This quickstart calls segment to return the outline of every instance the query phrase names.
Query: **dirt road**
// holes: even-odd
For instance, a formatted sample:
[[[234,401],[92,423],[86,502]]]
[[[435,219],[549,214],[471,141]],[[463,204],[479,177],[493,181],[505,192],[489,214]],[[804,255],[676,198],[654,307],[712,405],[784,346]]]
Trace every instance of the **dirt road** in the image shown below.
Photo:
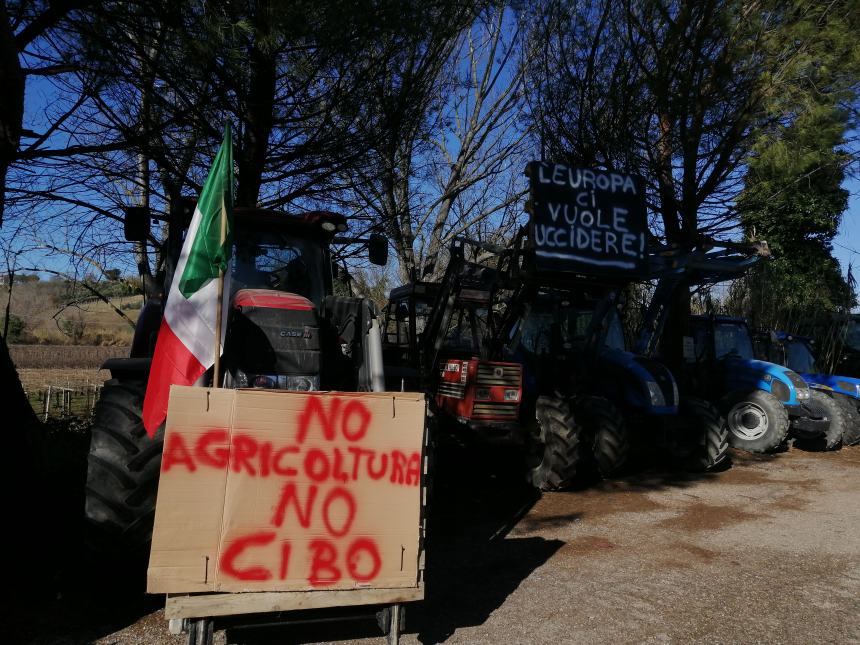
[[[464,480],[442,482],[438,494],[434,537],[429,553],[428,601],[409,610],[406,643],[860,643],[860,447],[829,454],[809,453],[797,449],[764,459],[736,453],[732,469],[700,478],[652,470],[582,490],[537,497],[496,471],[464,462],[448,464],[452,472],[473,472]],[[374,624],[367,620],[328,625],[220,631],[216,642],[269,643],[329,641],[381,644]],[[71,632],[38,634],[37,642],[162,643],[183,641],[168,638],[160,613],[145,605],[121,619],[105,620],[102,629]]]

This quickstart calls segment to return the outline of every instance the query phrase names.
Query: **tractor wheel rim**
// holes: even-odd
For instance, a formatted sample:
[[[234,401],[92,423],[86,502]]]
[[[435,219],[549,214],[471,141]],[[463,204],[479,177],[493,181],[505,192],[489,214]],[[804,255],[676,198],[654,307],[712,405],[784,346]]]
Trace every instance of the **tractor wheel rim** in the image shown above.
[[[756,404],[751,402],[743,402],[733,407],[730,411],[727,419],[729,430],[737,437],[746,441],[750,441],[755,440],[763,436],[767,433],[769,426],[769,421],[768,416],[764,409]]]

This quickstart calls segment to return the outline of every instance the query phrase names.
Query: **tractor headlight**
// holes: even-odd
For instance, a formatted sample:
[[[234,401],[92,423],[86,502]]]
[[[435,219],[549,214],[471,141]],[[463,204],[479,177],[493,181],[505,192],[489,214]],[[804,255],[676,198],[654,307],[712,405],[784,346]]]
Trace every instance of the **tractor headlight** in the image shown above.
[[[646,381],[645,383],[648,390],[650,401],[652,406],[659,407],[665,405],[665,399],[661,389],[656,381]]]
[[[515,389],[504,389],[504,401],[519,401],[519,390]]]
[[[858,384],[855,384],[855,391],[857,396],[860,397],[860,383],[856,383]]]
[[[489,388],[482,387],[476,389],[475,394],[475,400],[490,400],[490,392]]]
[[[287,375],[285,376],[279,376],[279,386],[284,389],[301,392],[306,391],[318,391],[320,386],[318,375],[309,376],[303,375]]]
[[[798,387],[797,390],[797,397],[799,401],[808,400],[811,396],[809,387]]]

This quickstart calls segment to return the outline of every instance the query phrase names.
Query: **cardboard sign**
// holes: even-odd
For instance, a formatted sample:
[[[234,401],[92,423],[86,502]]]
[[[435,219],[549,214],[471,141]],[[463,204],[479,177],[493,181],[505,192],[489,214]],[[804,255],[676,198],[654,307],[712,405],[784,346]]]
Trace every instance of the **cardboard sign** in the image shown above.
[[[538,270],[566,271],[594,275],[614,275],[640,279],[647,274],[647,225],[644,181],[638,176],[616,172],[575,168],[561,164],[535,161],[528,165],[526,172],[530,179],[531,198],[528,207],[531,216],[530,235],[535,253],[535,265]]]
[[[180,593],[206,591],[291,591],[337,589],[417,587],[419,572],[425,404],[423,393],[298,393],[270,390],[210,389],[172,386],[170,398],[148,576],[149,593]]]

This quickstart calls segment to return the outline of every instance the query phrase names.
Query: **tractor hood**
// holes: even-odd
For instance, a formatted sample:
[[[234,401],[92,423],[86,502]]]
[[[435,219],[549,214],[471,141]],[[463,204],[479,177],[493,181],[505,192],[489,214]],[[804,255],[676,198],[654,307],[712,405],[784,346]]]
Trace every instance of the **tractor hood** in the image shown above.
[[[677,414],[678,392],[676,381],[670,371],[660,363],[624,350],[612,348],[603,348],[600,352],[598,362],[617,384],[624,383],[626,387],[624,397],[627,404],[651,414]]]
[[[809,388],[806,381],[793,371],[781,365],[764,361],[733,356],[729,356],[724,359],[727,391],[749,390],[758,389],[772,394],[786,406],[796,406],[806,402],[810,398]]]
[[[814,389],[830,391],[849,396],[856,399],[860,399],[860,378],[856,378],[842,375],[830,375],[814,373],[801,373],[800,376]]]

